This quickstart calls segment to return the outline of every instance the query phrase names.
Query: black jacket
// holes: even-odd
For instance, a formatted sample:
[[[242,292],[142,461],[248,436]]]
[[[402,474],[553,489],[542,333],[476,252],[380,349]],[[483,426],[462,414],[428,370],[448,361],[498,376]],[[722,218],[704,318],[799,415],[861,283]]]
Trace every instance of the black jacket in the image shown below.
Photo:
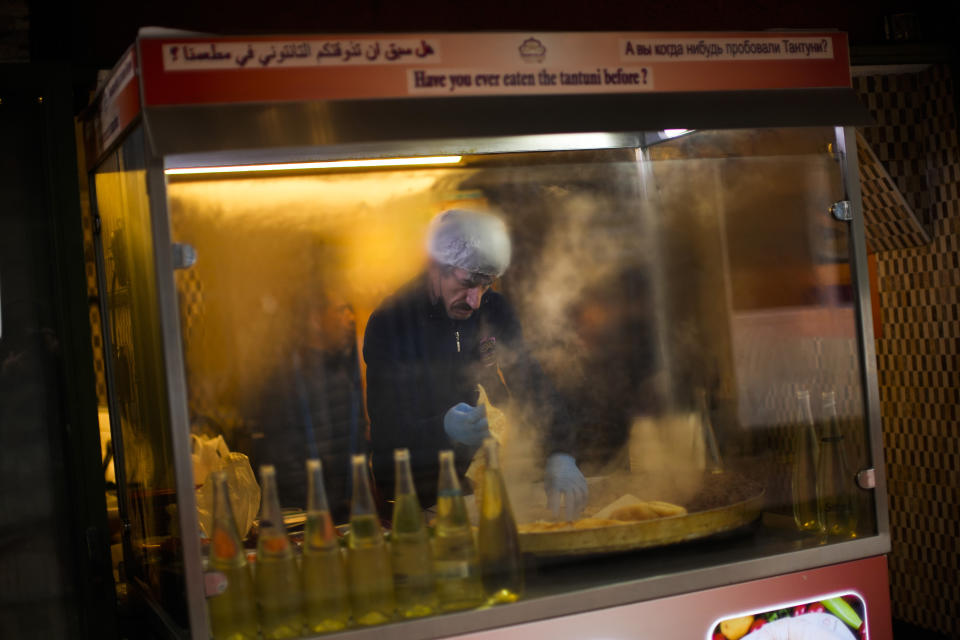
[[[306,508],[307,494],[306,458],[321,458],[323,465],[323,472],[329,505],[335,521],[342,522],[348,520],[351,485],[350,454],[365,452],[366,418],[363,411],[361,379],[358,354],[355,348],[344,353],[329,353],[303,347],[291,354],[263,389],[256,408],[257,419],[252,436],[251,462],[259,477],[259,464],[275,464],[281,506]]]
[[[367,405],[371,426],[371,447],[375,478],[382,500],[394,498],[393,449],[409,448],[415,484],[423,507],[436,503],[439,451],[453,448],[460,482],[477,448],[454,443],[446,434],[442,423],[445,412],[461,401],[475,406],[478,399],[477,383],[483,384],[493,404],[503,406],[512,399],[512,415],[521,417],[526,426],[544,429],[544,453],[572,452],[572,431],[567,411],[562,407],[557,393],[527,350],[517,318],[503,296],[490,290],[482,297],[479,309],[466,320],[450,320],[441,302],[432,304],[424,274],[384,301],[371,316],[365,332],[363,354],[367,367]]]

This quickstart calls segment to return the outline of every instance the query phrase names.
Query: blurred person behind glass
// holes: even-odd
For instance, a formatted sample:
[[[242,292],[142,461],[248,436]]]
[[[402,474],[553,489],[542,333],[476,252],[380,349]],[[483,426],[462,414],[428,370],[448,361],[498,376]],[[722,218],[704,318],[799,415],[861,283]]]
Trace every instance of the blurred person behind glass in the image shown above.
[[[283,357],[275,374],[264,386],[256,401],[250,460],[256,470],[263,464],[275,464],[281,506],[306,508],[305,459],[320,458],[323,464],[326,488],[333,517],[339,523],[349,518],[350,482],[350,455],[366,451],[367,420],[365,415],[354,311],[347,300],[338,292],[328,290],[316,295],[304,296],[300,313],[300,337]]]

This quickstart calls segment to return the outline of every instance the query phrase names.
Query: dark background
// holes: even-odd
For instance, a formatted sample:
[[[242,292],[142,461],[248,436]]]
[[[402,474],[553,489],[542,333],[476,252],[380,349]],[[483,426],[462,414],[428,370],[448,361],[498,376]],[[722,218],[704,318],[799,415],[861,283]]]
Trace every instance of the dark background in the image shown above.
[[[100,71],[114,66],[142,26],[159,26],[219,34],[367,32],[621,30],[625,31],[810,29],[848,32],[853,64],[949,63],[957,78],[960,4],[957,0],[913,2],[901,0],[818,0],[758,3],[741,0],[691,0],[655,1],[595,0],[591,2],[492,0],[469,2],[449,0],[390,0],[184,1],[99,0],[73,3],[45,0],[0,0],[0,98],[4,98],[3,153],[9,176],[2,183],[0,266],[28,276],[18,283],[5,277],[5,301],[15,296],[7,312],[23,311],[5,319],[8,336],[0,361],[17,363],[19,354],[32,354],[29,371],[9,367],[0,387],[0,403],[9,410],[28,399],[37,414],[29,427],[8,420],[0,435],[4,453],[0,503],[7,518],[0,517],[0,613],[4,637],[115,637],[111,616],[116,616],[108,559],[102,556],[106,535],[102,485],[79,488],[85,479],[99,475],[83,467],[97,464],[96,401],[91,388],[90,344],[80,344],[87,328],[87,301],[69,299],[83,293],[76,169],[70,113],[77,114],[87,105]],[[149,637],[141,617],[127,606],[120,608],[120,637]],[[896,638],[939,638],[895,619]],[[70,416],[81,416],[91,424],[69,425]],[[22,97],[9,93],[12,85],[21,88]],[[47,96],[42,108],[36,100],[39,95]]]
[[[957,48],[960,5],[956,0],[912,2],[901,0],[857,0],[850,2],[817,0],[760,3],[748,0],[705,0],[655,1],[595,0],[591,2],[532,0],[484,0],[478,3],[452,0],[343,0],[294,0],[268,3],[243,0],[140,2],[129,0],[101,0],[71,3],[46,0],[0,0],[0,60],[10,59],[4,45],[13,38],[20,42],[16,55],[34,62],[69,62],[77,69],[77,85],[94,84],[97,69],[110,69],[134,40],[140,26],[159,26],[221,34],[433,31],[620,30],[642,31],[691,30],[833,29],[848,32],[855,62],[921,62],[955,60]],[[28,26],[28,46],[24,52],[22,27]],[[907,26],[898,30],[894,23]]]

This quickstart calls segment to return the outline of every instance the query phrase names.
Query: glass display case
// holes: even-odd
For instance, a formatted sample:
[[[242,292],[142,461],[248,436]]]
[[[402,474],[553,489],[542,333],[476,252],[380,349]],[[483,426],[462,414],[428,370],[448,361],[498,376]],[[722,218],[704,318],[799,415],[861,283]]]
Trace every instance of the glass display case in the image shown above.
[[[304,549],[309,459],[321,459],[328,507],[349,564],[355,457],[364,454],[386,543],[393,546],[394,450],[408,448],[412,477],[434,546],[446,514],[438,454],[450,449],[473,529],[486,512],[475,467],[483,435],[495,436],[520,549],[524,588],[514,603],[482,598],[467,607],[430,607],[408,620],[391,610],[382,620],[345,617],[346,633],[374,637],[364,623],[389,623],[391,636],[415,638],[457,635],[642,602],[651,610],[661,599],[880,557],[889,550],[867,275],[853,129],[864,117],[851,94],[844,35],[519,34],[284,38],[214,38],[165,32],[144,34],[117,67],[87,128],[99,241],[111,409],[128,576],[175,633],[207,638],[211,621],[205,601],[229,592],[231,578],[209,563],[216,546],[212,469],[228,470],[233,515],[254,576],[256,539],[270,524],[260,517],[260,465],[274,465],[280,507],[295,557]],[[868,578],[835,587],[863,594],[887,580],[883,563],[844,575]],[[760,601],[711,614],[711,624],[730,614],[784,603]],[[864,612],[858,614],[882,631],[883,604]],[[688,633],[708,635],[713,625],[692,622]]]

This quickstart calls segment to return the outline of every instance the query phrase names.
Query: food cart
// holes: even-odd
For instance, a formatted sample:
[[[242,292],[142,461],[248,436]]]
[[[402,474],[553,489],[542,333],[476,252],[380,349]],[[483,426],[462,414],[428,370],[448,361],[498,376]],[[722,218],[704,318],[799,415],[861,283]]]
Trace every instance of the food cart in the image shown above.
[[[210,443],[297,475],[329,438],[302,434],[302,407],[331,392],[332,377],[304,381],[298,350],[312,337],[344,358],[353,417],[331,455],[361,451],[378,427],[366,419],[363,338],[371,312],[423,267],[423,234],[434,214],[453,207],[497,211],[510,229],[514,259],[495,287],[514,307],[528,347],[576,424],[575,454],[592,496],[582,518],[569,524],[544,516],[539,472],[507,481],[522,536],[527,589],[517,603],[388,623],[391,637],[715,637],[735,638],[843,599],[850,636],[891,637],[885,555],[890,547],[855,127],[867,118],[851,91],[847,38],[836,32],[690,33],[457,33],[224,37],[146,29],[117,65],[90,110],[84,131],[94,208],[111,415],[127,581],[176,636],[209,637],[206,598],[223,588],[223,577],[205,569],[203,448]],[[626,521],[608,517],[623,500],[678,504],[681,514]],[[844,498],[842,523],[825,530],[816,503],[830,481]],[[259,487],[238,488],[241,528],[255,519]],[[282,498],[293,531],[303,504],[292,491]],[[506,408],[520,440],[537,429]],[[349,637],[374,638],[384,627],[346,629]],[[536,452],[517,471],[538,468]]]

